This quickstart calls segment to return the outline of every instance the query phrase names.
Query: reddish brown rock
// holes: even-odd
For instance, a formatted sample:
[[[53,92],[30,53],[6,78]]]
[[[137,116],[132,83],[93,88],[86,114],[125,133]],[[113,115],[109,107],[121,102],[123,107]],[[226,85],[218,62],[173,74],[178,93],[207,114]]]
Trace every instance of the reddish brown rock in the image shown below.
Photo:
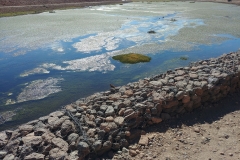
[[[113,122],[114,120],[115,119],[111,116],[107,117],[106,117],[105,121],[106,119],[106,122]]]
[[[199,96],[202,96],[203,92],[204,91],[200,88],[196,88],[195,90],[195,94]]]
[[[191,99],[190,96],[186,95],[184,95],[182,99],[183,104],[184,103],[188,103],[190,100]]]
[[[133,94],[133,90],[126,90],[124,94],[128,96],[129,97],[131,97]]]
[[[166,108],[172,108],[173,106],[177,106],[179,102],[177,101],[179,100],[176,100],[168,102],[165,106],[162,107]]]
[[[155,124],[162,122],[162,119],[158,117],[152,117],[151,119],[153,123],[157,123]]]

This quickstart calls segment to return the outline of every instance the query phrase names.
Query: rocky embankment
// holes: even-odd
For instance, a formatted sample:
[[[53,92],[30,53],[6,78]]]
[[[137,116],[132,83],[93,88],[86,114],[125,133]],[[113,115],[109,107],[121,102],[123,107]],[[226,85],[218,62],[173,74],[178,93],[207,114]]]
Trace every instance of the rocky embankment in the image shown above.
[[[37,160],[50,159],[71,159],[69,160],[97,157],[112,150],[117,151],[123,149],[133,143],[140,138],[139,145],[145,145],[145,139],[140,137],[142,133],[141,130],[147,126],[161,122],[182,113],[189,112],[207,103],[215,102],[239,89],[240,85],[239,77],[240,73],[240,51],[232,53],[225,54],[218,58],[214,58],[193,63],[189,66],[167,71],[166,73],[158,75],[152,78],[146,78],[142,80],[119,87],[112,87],[110,91],[98,93],[86,98],[66,106],[62,110],[57,111],[39,119],[20,126],[14,131],[7,130],[0,133],[0,159],[8,160],[13,159]],[[130,155],[136,155],[132,153]]]

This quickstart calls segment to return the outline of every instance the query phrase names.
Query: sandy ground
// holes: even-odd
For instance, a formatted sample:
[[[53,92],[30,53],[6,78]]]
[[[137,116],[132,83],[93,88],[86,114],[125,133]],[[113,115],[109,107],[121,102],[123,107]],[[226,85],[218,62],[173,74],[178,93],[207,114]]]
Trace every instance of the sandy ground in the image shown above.
[[[235,93],[237,94],[230,95],[224,99],[217,103],[212,104],[208,104],[199,108],[191,113],[187,113],[180,116],[150,127],[143,131],[142,133],[147,132],[140,139],[144,140],[145,137],[146,146],[137,144],[129,146],[129,152],[124,155],[124,151],[120,154],[115,154],[115,159],[120,159],[149,160],[153,159],[160,160],[239,160],[240,158],[240,98],[240,93]]]

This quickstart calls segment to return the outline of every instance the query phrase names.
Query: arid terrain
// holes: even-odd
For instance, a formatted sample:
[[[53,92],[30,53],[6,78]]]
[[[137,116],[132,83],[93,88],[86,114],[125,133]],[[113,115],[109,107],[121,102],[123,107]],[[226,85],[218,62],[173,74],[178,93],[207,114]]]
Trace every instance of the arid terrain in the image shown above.
[[[235,93],[237,94],[230,95],[224,99],[217,103],[205,105],[191,113],[187,113],[175,118],[168,120],[157,125],[146,128],[146,130],[142,131],[142,137],[136,141],[135,145],[131,145],[128,149],[124,149],[113,157],[116,159],[143,159],[149,160],[153,159],[160,160],[239,160],[240,158],[240,117],[240,101],[239,99],[240,93]],[[110,152],[106,157],[110,158],[111,154]]]
[[[0,13],[16,13],[14,14],[1,15],[4,16],[8,16],[24,14],[31,13],[38,13],[43,11],[47,11],[57,9],[77,8],[80,7],[90,6],[106,4],[124,3],[134,1],[141,1],[139,0],[129,0],[125,1],[119,0],[105,0],[101,1],[93,0],[21,0],[17,1],[9,0],[1,0],[0,3]],[[200,2],[209,2],[224,3],[240,5],[240,0],[195,0],[193,1]],[[156,0],[153,2],[166,2],[171,1],[173,0]],[[152,0],[144,0],[147,1],[152,2]],[[180,0],[175,0],[178,1]]]
[[[32,0],[34,1],[26,0],[15,1],[7,0],[3,0],[1,1],[0,2],[0,12],[1,14],[5,13],[6,15],[1,15],[4,16],[8,16],[25,14],[32,13],[38,13],[44,11],[50,11],[56,9],[57,9],[78,8],[87,6],[91,6],[108,4],[123,3],[121,0],[106,0],[102,1],[90,0],[91,1],[85,0],[38,0]],[[6,14],[7,13],[16,13],[14,14]]]

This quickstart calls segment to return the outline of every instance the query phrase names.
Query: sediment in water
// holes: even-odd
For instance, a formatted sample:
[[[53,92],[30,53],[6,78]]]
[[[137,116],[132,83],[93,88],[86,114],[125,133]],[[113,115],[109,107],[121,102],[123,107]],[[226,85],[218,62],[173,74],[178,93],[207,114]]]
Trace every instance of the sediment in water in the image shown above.
[[[128,147],[135,139],[141,135],[141,130],[147,126],[158,123],[180,114],[191,111],[205,104],[218,101],[229,94],[239,90],[240,86],[240,51],[231,53],[225,54],[218,58],[214,58],[195,62],[187,67],[176,68],[175,70],[170,70],[165,73],[150,78],[146,78],[120,87],[111,87],[110,91],[103,92],[94,94],[86,98],[77,101],[64,107],[62,110],[54,112],[46,116],[20,126],[14,131],[7,130],[0,133],[0,158],[5,160],[10,158],[23,159],[76,159],[83,159],[87,156],[98,156],[111,150],[117,151],[124,147]]]

